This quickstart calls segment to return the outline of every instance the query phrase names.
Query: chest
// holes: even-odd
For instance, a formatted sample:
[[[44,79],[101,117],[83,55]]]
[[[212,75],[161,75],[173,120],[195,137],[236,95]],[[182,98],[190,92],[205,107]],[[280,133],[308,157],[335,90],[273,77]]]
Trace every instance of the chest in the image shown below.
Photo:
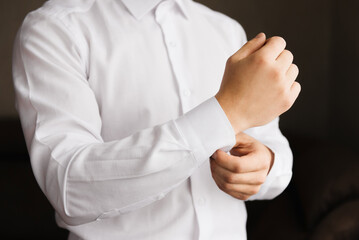
[[[152,19],[145,19],[141,21],[112,22],[106,31],[101,30],[101,35],[91,38],[90,42],[89,67],[89,82],[95,94],[103,123],[103,135],[106,140],[110,140],[126,136],[136,131],[159,124],[178,117],[212,96],[218,91],[222,77],[226,60],[233,51],[223,40],[224,36],[217,33],[215,29],[202,23],[180,19],[172,19],[159,23]]]

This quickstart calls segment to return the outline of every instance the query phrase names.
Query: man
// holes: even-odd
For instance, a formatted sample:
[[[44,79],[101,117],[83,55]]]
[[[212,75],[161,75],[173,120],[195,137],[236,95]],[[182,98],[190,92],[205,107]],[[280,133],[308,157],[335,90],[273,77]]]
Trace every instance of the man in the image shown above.
[[[295,80],[299,69],[292,63],[293,57],[285,48],[285,41],[278,37],[267,39],[263,33],[242,47],[246,40],[242,27],[232,19],[189,0],[52,0],[26,17],[17,37],[14,54],[14,80],[17,97],[17,104],[35,176],[41,188],[55,209],[58,225],[71,231],[69,239],[245,239],[246,210],[242,199],[270,199],[281,193],[290,181],[292,158],[288,143],[278,128],[278,116],[289,109],[299,94],[300,86]]]

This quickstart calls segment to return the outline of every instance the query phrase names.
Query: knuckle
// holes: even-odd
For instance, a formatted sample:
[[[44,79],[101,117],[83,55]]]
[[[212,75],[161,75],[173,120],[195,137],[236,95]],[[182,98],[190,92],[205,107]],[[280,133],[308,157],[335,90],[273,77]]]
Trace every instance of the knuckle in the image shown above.
[[[239,195],[238,199],[239,197],[239,199],[244,201],[248,199],[249,197],[250,196],[243,195]]]
[[[283,102],[283,106],[285,110],[289,109],[292,105],[292,102],[289,97],[288,97],[284,99]]]
[[[280,81],[278,81],[277,89],[278,91],[279,96],[283,99],[286,99],[288,95],[288,86],[286,86],[284,82]]]
[[[244,200],[243,197],[244,199],[244,195],[240,194],[238,194],[235,196],[237,199]]]
[[[216,167],[211,164],[210,171],[211,169],[211,173],[213,176],[217,174],[217,171]]]
[[[224,189],[223,183],[221,183],[216,181],[217,185],[219,188],[220,189],[223,191],[225,191],[225,187]]]
[[[221,165],[222,166],[229,164],[228,163],[226,156],[218,156],[216,160],[215,159],[216,163],[214,164],[218,165],[218,167],[219,169]]]
[[[267,57],[263,54],[257,54],[259,55],[255,55],[253,59],[254,63],[257,65],[261,66],[265,66],[269,65],[269,61]]]
[[[273,38],[272,36],[272,40],[277,44],[280,44],[285,46],[286,45],[286,41],[284,40],[285,39],[279,36],[274,36]]]
[[[222,157],[220,157],[218,156],[217,158],[213,160],[213,170],[216,170],[217,168],[218,167],[225,163],[225,162]]]
[[[270,164],[269,160],[265,160],[261,162],[260,167],[262,169],[268,169],[270,165]]]
[[[232,185],[228,183],[226,183],[226,182],[222,184],[223,190],[226,191],[231,191],[232,189]]]
[[[234,55],[231,56],[227,59],[226,64],[228,66],[230,66],[236,63],[236,61]]]
[[[285,54],[287,54],[290,59],[293,60],[294,58],[294,56],[292,52],[286,49],[284,50]]]
[[[278,81],[282,80],[283,76],[283,73],[280,68],[273,68],[272,72],[272,76],[275,81]]]
[[[292,64],[292,66],[294,70],[298,75],[299,72],[299,68],[296,64]]]
[[[252,188],[248,191],[249,195],[253,195],[259,192],[260,187],[258,186],[252,186],[254,187],[250,187]]]
[[[236,199],[243,200],[244,200],[242,195],[240,195],[236,197],[238,198]]]
[[[252,188],[247,191],[247,192],[249,195],[253,195],[256,194],[256,191],[254,187],[252,187]]]
[[[212,169],[211,171],[211,175],[214,179],[215,177],[215,173]]]
[[[257,183],[261,185],[265,183],[266,177],[267,176],[262,175],[264,176],[260,176],[257,180]]]
[[[210,164],[210,169],[212,173],[215,171],[216,167],[213,159],[212,161],[211,159]]]
[[[298,93],[299,94],[301,90],[301,86],[298,82],[294,82],[293,84],[296,89],[296,90]]]
[[[224,177],[225,182],[230,183],[235,183],[235,180],[236,178],[234,174],[229,174]]]
[[[235,164],[233,169],[235,173],[241,173],[242,169],[242,166],[238,163],[236,164]]]

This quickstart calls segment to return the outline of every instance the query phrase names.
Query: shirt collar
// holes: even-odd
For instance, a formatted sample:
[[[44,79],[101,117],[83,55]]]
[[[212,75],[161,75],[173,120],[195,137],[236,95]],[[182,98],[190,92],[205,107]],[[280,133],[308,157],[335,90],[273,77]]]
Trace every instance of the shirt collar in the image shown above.
[[[128,10],[135,18],[139,20],[148,13],[156,7],[159,3],[163,1],[164,0],[122,0],[122,1]],[[183,16],[188,19],[189,14],[188,16],[189,11],[188,10],[188,6],[186,0],[173,0],[176,4]],[[170,0],[165,0],[168,1]]]

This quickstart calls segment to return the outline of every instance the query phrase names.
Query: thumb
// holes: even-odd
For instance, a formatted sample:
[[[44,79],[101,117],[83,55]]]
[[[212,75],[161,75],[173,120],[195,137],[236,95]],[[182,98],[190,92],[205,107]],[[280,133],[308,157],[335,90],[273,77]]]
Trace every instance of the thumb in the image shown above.
[[[252,137],[244,133],[240,133],[236,135],[236,142],[235,146],[231,149],[230,153],[233,155],[237,156],[241,156],[246,155],[252,151],[252,145],[256,140]]]
[[[244,147],[254,142],[255,140],[255,139],[247,134],[246,134],[242,132],[236,135],[236,143],[234,147]]]
[[[218,161],[219,160],[227,160],[229,156],[228,154],[221,150],[216,150],[214,154],[211,156],[213,159]]]
[[[249,41],[239,49],[236,53],[232,55],[232,57],[235,61],[239,61],[247,57],[258,50],[265,44],[266,40],[266,35],[263,33],[259,33],[256,37]]]
[[[253,151],[249,148],[245,147],[235,147],[230,150],[230,154],[234,156],[242,157],[251,153]]]

